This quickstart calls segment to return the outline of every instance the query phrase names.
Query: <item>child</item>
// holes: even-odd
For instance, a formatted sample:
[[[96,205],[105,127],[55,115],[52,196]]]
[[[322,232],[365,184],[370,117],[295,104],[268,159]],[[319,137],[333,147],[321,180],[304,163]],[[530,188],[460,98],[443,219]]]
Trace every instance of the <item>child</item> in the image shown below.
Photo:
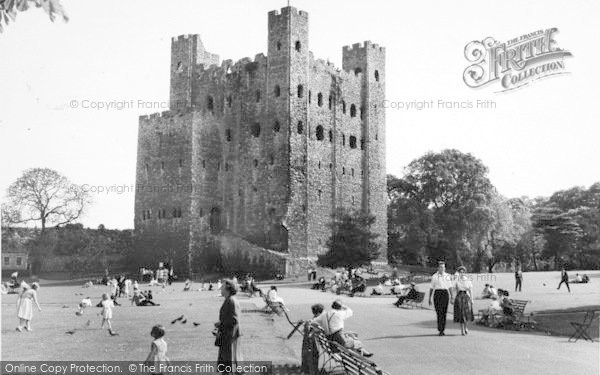
[[[107,293],[103,293],[101,305],[102,305],[102,312],[98,315],[102,315],[103,319],[101,325],[101,329],[103,329],[106,322],[108,326],[109,334],[112,336],[118,335],[117,333],[113,332],[111,323],[112,315],[112,311],[114,307],[113,299],[110,299]]]
[[[183,291],[190,291],[191,287],[191,281],[190,279],[186,279]]]
[[[145,361],[146,366],[154,366],[154,372],[158,373],[161,372],[161,366],[169,366],[169,360],[166,355],[167,351],[167,344],[162,337],[165,335],[165,328],[161,325],[155,325],[152,329],[150,335],[155,339],[151,345],[151,350],[148,356]]]
[[[92,302],[90,298],[91,297],[87,297],[83,299],[82,300],[78,306],[78,310],[75,314],[79,316],[83,315],[84,309],[92,306]]]

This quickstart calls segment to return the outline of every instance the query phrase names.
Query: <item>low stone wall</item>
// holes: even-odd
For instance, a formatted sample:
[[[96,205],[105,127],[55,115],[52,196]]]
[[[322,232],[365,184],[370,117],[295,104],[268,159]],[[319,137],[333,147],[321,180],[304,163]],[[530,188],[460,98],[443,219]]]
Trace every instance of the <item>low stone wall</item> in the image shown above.
[[[287,254],[280,253],[257,246],[233,235],[225,234],[218,237],[221,259],[221,263],[224,271],[231,274],[244,274],[249,272],[255,274],[257,278],[274,278],[276,274],[289,275],[289,258]]]

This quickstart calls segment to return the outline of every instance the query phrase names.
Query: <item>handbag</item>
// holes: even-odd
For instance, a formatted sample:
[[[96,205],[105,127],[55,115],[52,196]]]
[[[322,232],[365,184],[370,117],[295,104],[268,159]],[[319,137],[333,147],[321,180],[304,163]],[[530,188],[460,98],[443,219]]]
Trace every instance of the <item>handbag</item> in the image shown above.
[[[223,337],[223,333],[217,328],[215,328],[212,333],[215,337],[215,341],[214,345],[218,347],[222,346]]]

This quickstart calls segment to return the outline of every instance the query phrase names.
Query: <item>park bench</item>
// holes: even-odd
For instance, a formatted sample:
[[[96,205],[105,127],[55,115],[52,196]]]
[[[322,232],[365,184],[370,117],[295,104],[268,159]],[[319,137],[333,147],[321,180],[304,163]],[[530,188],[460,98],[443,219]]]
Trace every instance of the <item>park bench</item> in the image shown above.
[[[425,297],[425,293],[423,292],[417,292],[418,294],[416,299],[412,300],[406,300],[404,304],[406,307],[413,308],[419,307],[423,310],[423,302]]]
[[[511,304],[513,308],[513,312],[512,316],[503,314],[501,311],[489,316],[488,321],[488,325],[491,327],[514,328],[517,330],[524,328],[528,328],[533,329],[535,325],[535,321],[531,318],[533,314],[525,315],[525,308],[530,301],[510,299]],[[479,313],[482,314],[484,310],[480,310]],[[478,322],[482,322],[482,318],[480,318]]]
[[[304,329],[304,336],[302,352],[302,368],[305,373],[312,374],[340,374],[363,375],[390,375],[381,370],[376,364],[355,351],[346,348],[335,342],[328,339],[323,330],[319,327],[314,326],[307,322]]]
[[[574,327],[575,331],[568,341],[574,340],[575,343],[580,337],[587,341],[594,342],[593,338],[590,337],[587,332],[592,323],[598,316],[596,311],[588,310],[582,322],[569,322]]]

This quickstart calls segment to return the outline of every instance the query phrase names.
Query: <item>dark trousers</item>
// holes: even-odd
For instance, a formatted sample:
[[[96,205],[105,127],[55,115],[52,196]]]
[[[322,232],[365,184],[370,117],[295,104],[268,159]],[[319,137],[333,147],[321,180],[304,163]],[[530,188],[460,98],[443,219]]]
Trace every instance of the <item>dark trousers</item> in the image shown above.
[[[439,332],[444,332],[446,323],[446,316],[448,307],[449,299],[449,294],[447,290],[443,289],[435,290],[433,298],[436,312],[437,316],[437,327]]]
[[[557,288],[557,289],[561,289],[560,288],[563,283],[565,283],[568,290],[570,293],[570,289],[568,280],[566,280],[562,279]]]
[[[520,278],[516,278],[515,293],[518,289],[519,293],[521,291],[522,283],[522,279]]]

